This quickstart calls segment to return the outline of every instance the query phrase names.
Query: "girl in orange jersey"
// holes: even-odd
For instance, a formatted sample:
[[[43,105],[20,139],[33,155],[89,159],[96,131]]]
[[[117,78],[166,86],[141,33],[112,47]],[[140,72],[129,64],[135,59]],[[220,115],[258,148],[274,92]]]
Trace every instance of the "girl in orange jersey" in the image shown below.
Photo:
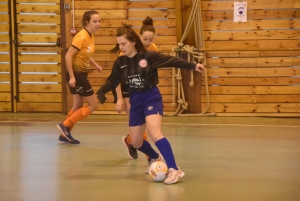
[[[72,41],[72,44],[65,56],[66,61],[67,73],[67,78],[69,85],[70,92],[73,98],[73,104],[71,109],[68,114],[66,120],[56,125],[61,132],[61,134],[59,137],[59,141],[68,142],[72,144],[79,144],[80,142],[72,137],[71,132],[70,132],[75,124],[76,123],[90,114],[97,109],[98,103],[97,97],[94,94],[92,87],[87,78],[90,67],[90,64],[94,65],[98,72],[102,72],[102,68],[91,58],[94,52],[94,38],[93,34],[100,29],[100,16],[98,12],[94,10],[91,10],[84,13],[82,21],[83,29],[75,35]],[[83,107],[83,103],[84,99],[88,104],[88,106]]]

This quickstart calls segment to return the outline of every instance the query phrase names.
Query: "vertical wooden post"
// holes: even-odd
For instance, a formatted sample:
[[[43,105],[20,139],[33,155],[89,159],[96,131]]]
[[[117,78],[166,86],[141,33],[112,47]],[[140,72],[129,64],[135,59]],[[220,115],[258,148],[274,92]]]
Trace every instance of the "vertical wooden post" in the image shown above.
[[[194,71],[194,86],[190,88],[190,83],[191,77],[190,72],[186,70],[181,70],[183,81],[183,86],[185,94],[186,101],[188,102],[188,108],[185,113],[190,113],[194,114],[197,113],[201,113],[201,89],[202,79],[201,81],[202,76]],[[179,10],[178,6],[181,6],[180,11],[181,9],[181,13],[180,15],[176,13],[177,25],[177,29],[179,29],[180,28],[179,23],[182,22],[182,26],[180,27],[184,29],[182,29],[180,38],[178,40],[178,35],[181,31],[177,31],[177,38],[178,42],[180,40],[188,21],[189,16],[191,12],[192,6],[192,0],[176,0],[176,6],[176,11]],[[195,46],[195,43],[194,27],[193,24],[188,34],[186,39],[182,42],[186,45]],[[181,18],[180,20],[178,16],[182,17]],[[177,3],[179,1],[181,3]]]
[[[188,21],[188,19],[190,15],[192,7],[192,0],[181,0],[182,2],[182,14],[183,30],[185,29]],[[189,44],[187,45],[195,46],[194,26],[192,25],[190,30],[185,40],[184,39],[184,44]]]
[[[60,35],[61,39],[61,65],[62,71],[61,69],[62,83],[62,113],[65,114],[67,113],[67,91],[65,83],[66,81],[65,75],[66,71],[65,62],[66,44],[66,33],[65,26],[66,28],[65,17],[65,9],[64,5],[65,3],[66,2],[62,1],[60,3],[60,15],[61,27],[60,25],[61,33]]]
[[[18,53],[17,42],[16,23],[12,23],[15,22],[16,22],[16,11],[15,6],[16,8],[16,2],[12,0],[10,0],[9,3],[10,3],[9,7],[10,19],[11,41],[13,42],[10,47],[12,48],[10,49],[12,57],[11,58],[11,67],[10,67],[12,74],[11,82],[13,95],[12,96],[12,102],[13,100],[12,109],[15,114],[17,111],[17,102],[19,94],[18,95],[18,90],[17,90],[19,86],[18,79],[18,66],[17,59]]]
[[[62,32],[64,32],[64,38],[65,38],[62,50],[62,76],[63,98],[63,114],[67,114],[67,112],[71,109],[72,105],[72,96],[69,91],[68,86],[68,84],[66,80],[66,72],[67,74],[65,59],[65,55],[68,50],[68,49],[70,46],[72,41],[72,37],[70,33],[72,23],[71,19],[72,17],[72,13],[71,8],[72,10],[71,4],[71,0],[64,0],[64,4],[69,4],[69,10],[64,10],[64,14],[62,14],[64,19],[63,19],[65,23],[64,24],[61,28]]]
[[[181,38],[183,34],[183,23],[182,19],[183,21],[182,14],[182,5],[181,1],[183,0],[175,0],[175,6],[176,22],[176,28],[177,42],[180,42]]]

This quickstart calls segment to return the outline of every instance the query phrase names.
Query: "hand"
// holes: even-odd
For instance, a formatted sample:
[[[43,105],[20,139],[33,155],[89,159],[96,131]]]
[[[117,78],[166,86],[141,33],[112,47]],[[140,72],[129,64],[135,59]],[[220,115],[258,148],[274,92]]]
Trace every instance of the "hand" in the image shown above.
[[[196,71],[200,73],[203,73],[205,70],[205,68],[202,64],[198,63],[197,63],[195,68],[195,72]]]
[[[75,87],[76,85],[76,81],[75,77],[71,77],[69,81],[69,85],[72,87]]]
[[[97,65],[95,65],[96,68],[99,73],[101,73],[103,69],[102,68],[101,66]]]
[[[104,104],[106,100],[105,93],[104,94],[105,85],[102,85],[96,93],[97,95],[97,97],[101,104]]]
[[[122,112],[124,108],[124,99],[123,98],[119,98],[117,101],[116,105],[115,106],[116,110],[119,114],[122,113]]]

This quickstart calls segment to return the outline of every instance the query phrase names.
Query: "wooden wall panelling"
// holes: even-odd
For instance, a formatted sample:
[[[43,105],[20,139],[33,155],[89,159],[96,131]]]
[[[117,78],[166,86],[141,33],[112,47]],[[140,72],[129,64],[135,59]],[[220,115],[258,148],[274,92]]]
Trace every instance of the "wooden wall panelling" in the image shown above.
[[[248,57],[246,58],[253,57],[293,57],[293,59],[297,58],[298,55],[299,57],[299,50],[296,48],[288,51],[280,50],[275,50],[277,51],[271,50],[262,50],[246,51],[242,50],[238,51],[239,50],[221,51],[208,51],[207,54],[208,59],[213,57],[232,58],[239,58]]]
[[[265,103],[275,103],[279,102],[288,103],[299,103],[300,101],[300,95],[234,95],[236,96],[228,95],[211,95],[210,98],[212,103],[254,103],[258,102]],[[206,95],[202,97],[203,101],[206,100]]]
[[[49,0],[51,1],[47,0],[16,0],[17,3],[36,3],[34,4],[43,3],[60,3],[60,0]],[[50,8],[48,9],[53,9],[51,8]]]
[[[291,40],[277,40],[273,41],[267,40],[262,40],[258,41],[258,47],[261,49],[268,49],[273,50],[271,49],[278,50],[299,50],[300,48],[300,44],[299,40],[295,39]]]
[[[249,10],[247,11],[247,15],[248,19],[278,19],[289,18],[287,19],[294,18],[299,18],[300,16],[300,11],[298,10],[287,10],[276,9],[272,10]],[[202,12],[202,16],[203,20],[229,20],[233,19],[233,12],[231,11],[217,11],[205,10]]]
[[[60,16],[58,15],[46,15],[42,17],[38,17],[35,15],[31,15],[27,14],[29,15],[23,15],[15,20],[17,20],[17,23],[51,23],[55,24],[60,23]],[[18,24],[19,27],[22,27],[22,25]],[[40,26],[44,27],[42,26],[45,26],[41,24]]]
[[[238,23],[233,23],[233,2],[225,1],[216,1],[202,0],[204,35],[207,52],[207,67],[211,105],[209,112],[215,112],[220,116],[300,116],[299,109],[300,97],[299,58],[300,46],[299,39],[300,11],[297,5],[298,0],[289,0],[285,1],[277,0],[255,1],[248,1],[248,22]],[[206,96],[204,95],[201,100],[206,103]],[[206,108],[206,104],[203,104],[202,108]]]
[[[7,0],[2,0],[0,6],[0,60],[0,111],[11,111],[12,109],[11,80],[11,76],[10,71],[11,73],[10,61],[11,49],[10,49],[9,20],[9,5]]]
[[[218,77],[212,77],[208,78],[208,81],[209,85],[214,85],[214,86],[218,85],[223,86],[252,86],[250,85],[256,86],[260,86],[270,85],[274,86],[281,85],[300,85],[300,79],[297,77],[243,77],[242,79],[239,77],[222,77],[216,76]]]
[[[92,69],[89,75],[89,79],[93,87],[94,91],[96,91],[105,83],[106,79],[110,74],[113,63],[117,55],[113,55],[109,53],[109,50],[113,48],[116,40],[115,35],[116,28],[123,23],[132,24],[138,34],[142,25],[142,20],[149,16],[153,18],[156,29],[156,34],[155,43],[158,47],[160,52],[165,53],[170,53],[173,46],[176,45],[176,30],[175,7],[175,3],[173,0],[153,1],[110,1],[94,0],[90,1],[80,0],[75,0],[75,10],[74,15],[75,19],[74,24],[78,31],[82,29],[81,22],[83,13],[87,10],[95,9],[100,13],[101,21],[101,26],[99,31],[95,35],[95,52],[93,59],[104,69],[102,73],[99,73]],[[164,69],[160,69],[159,74],[160,80],[159,87],[163,96],[165,111],[174,111],[178,108],[171,106],[172,99],[171,96],[172,87],[171,85],[172,81],[171,74],[172,70],[169,68]],[[103,105],[99,106],[95,113],[108,114],[116,114],[114,107],[112,95],[110,91],[106,96],[108,101]],[[72,41],[69,39],[68,47]]]
[[[0,12],[3,13],[8,13],[8,9],[9,11],[8,6],[8,0],[3,1],[0,5]],[[1,16],[0,20],[2,18],[8,18],[7,14],[2,16]],[[5,22],[4,20],[3,22]]]
[[[218,34],[220,33],[216,31],[206,31],[204,32],[204,36],[207,41],[224,40],[228,40],[228,41],[232,40],[236,41],[241,40],[262,40],[283,39],[299,39],[300,37],[300,30],[264,30],[254,31],[251,30],[247,31],[232,31],[222,32],[222,34]]]
[[[0,30],[1,32],[5,32],[9,31],[9,27],[8,20],[7,19],[9,18],[2,18],[1,22],[2,21],[3,22],[7,22],[7,24],[3,24],[0,26]]]
[[[287,8],[285,9],[296,8],[297,6],[297,4],[298,0],[266,0],[264,1],[249,1],[248,4],[248,9],[282,9]],[[233,6],[233,2],[231,1],[219,1],[203,0],[202,3],[202,10],[210,10],[214,11],[227,10],[232,10]]]
[[[246,23],[241,23],[241,24],[234,22],[230,20],[218,21],[204,21],[203,24],[203,28],[206,30],[253,30],[274,29],[279,29],[277,28],[286,29],[299,29],[300,25],[300,19],[278,19],[274,20],[250,20]]]
[[[265,103],[267,104],[261,103],[257,103],[253,104],[249,103],[243,103],[245,104],[239,103],[236,104],[232,103],[211,103],[211,107],[210,110],[214,111],[217,113],[228,113],[226,112],[233,113],[242,113],[240,112],[247,113],[275,113],[299,113],[300,111],[300,104],[298,103],[279,103],[281,104],[275,103]]]
[[[101,16],[103,20],[101,23],[101,28],[99,32],[101,32],[101,29],[104,28],[111,27],[115,28],[121,25],[123,21],[125,23],[131,24],[134,26],[141,26],[141,20],[143,20],[144,19],[137,20],[123,19],[112,19],[106,18]],[[176,27],[176,20],[174,19],[155,19],[154,17],[154,25],[157,26],[162,26],[169,27],[173,28]],[[80,16],[77,16],[77,18],[75,18],[75,26],[81,28],[81,20]],[[75,14],[77,15],[76,12]]]
[[[17,95],[18,99],[17,104],[17,112],[62,112],[62,84],[61,55],[61,45],[57,43],[61,37],[61,31],[60,26],[61,22],[60,15],[60,0],[17,0],[16,9],[17,15],[18,49],[18,76],[17,80],[18,84],[18,88]]]

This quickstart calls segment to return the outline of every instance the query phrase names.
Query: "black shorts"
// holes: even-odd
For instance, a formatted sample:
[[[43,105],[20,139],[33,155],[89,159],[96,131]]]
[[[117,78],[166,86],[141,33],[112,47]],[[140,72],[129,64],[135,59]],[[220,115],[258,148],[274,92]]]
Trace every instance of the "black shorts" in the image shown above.
[[[122,94],[123,98],[129,98],[129,93],[125,84],[126,83],[121,82],[121,86]]]
[[[71,94],[78,94],[81,96],[90,96],[94,94],[92,87],[87,78],[88,74],[87,72],[74,72],[75,80],[76,78],[76,83],[75,87],[72,87],[68,84],[70,91]],[[70,77],[68,73],[67,72],[66,79],[67,77],[67,81],[69,84]]]

